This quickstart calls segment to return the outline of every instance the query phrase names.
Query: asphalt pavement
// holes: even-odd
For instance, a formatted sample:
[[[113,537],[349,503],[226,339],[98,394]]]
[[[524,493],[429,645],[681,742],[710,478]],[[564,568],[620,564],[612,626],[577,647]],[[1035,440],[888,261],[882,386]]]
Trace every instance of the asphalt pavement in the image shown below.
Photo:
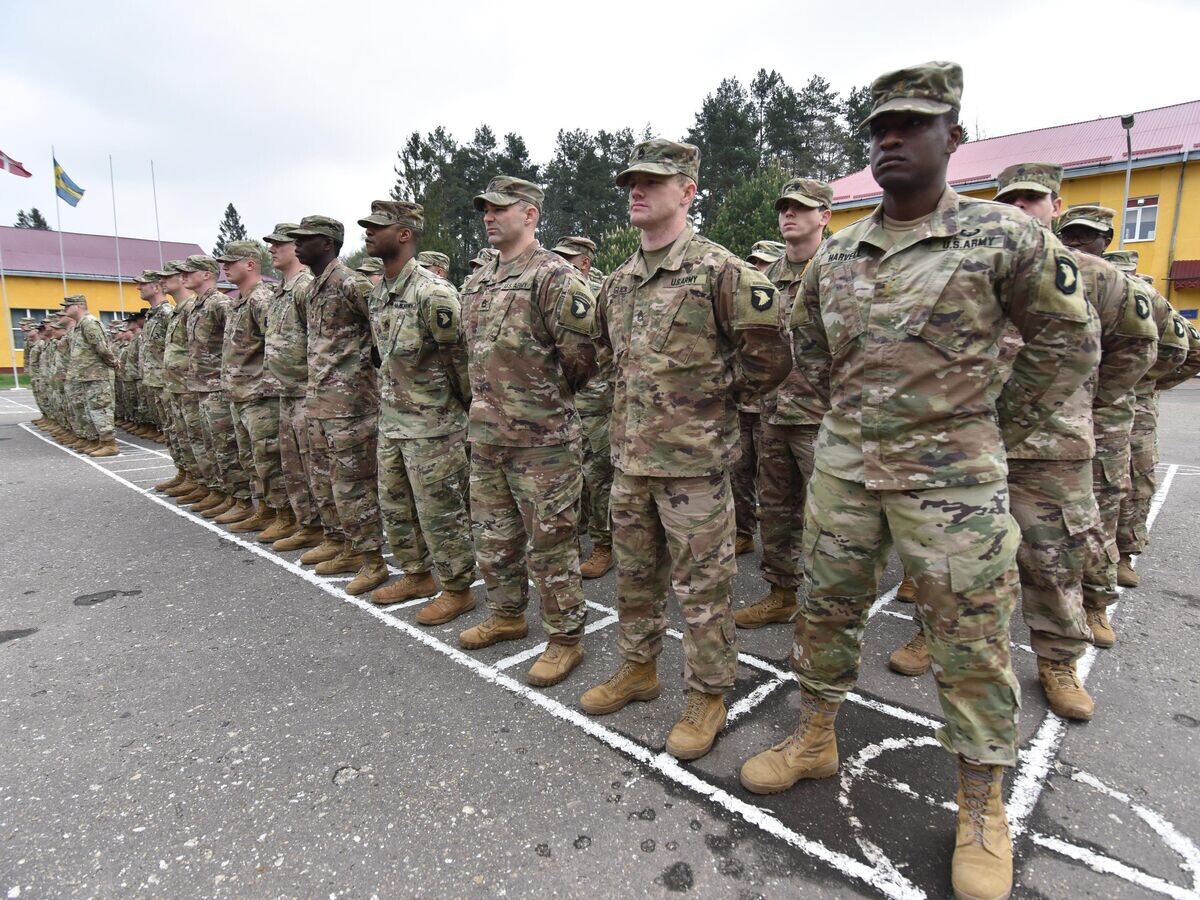
[[[948,896],[953,833],[954,763],[932,738],[940,716],[932,678],[906,679],[887,670],[886,656],[914,631],[907,606],[892,600],[899,573],[891,566],[869,624],[859,689],[839,714],[840,775],[768,799],[745,793],[736,780],[740,762],[794,729],[798,698],[788,671],[790,626],[740,633],[740,662],[728,726],[710,755],[692,763],[677,763],[662,748],[683,701],[680,633],[672,631],[660,662],[663,696],[599,719],[581,713],[577,695],[616,668],[614,574],[584,584],[590,610],[585,664],[561,686],[534,690],[522,678],[543,638],[533,608],[529,638],[468,654],[457,649],[456,633],[487,615],[484,603],[461,621],[425,630],[414,623],[417,605],[378,609],[341,591],[347,579],[320,579],[287,555],[230,534],[147,489],[174,471],[161,446],[121,433],[121,456],[91,461],[58,446],[27,424],[36,413],[28,391],[0,391],[0,562],[0,897],[703,896]],[[1163,395],[1158,487],[1149,549],[1137,562],[1142,586],[1124,594],[1113,616],[1118,645],[1084,659],[1098,713],[1091,724],[1066,723],[1046,711],[1024,625],[1014,619],[1015,667],[1023,689],[1021,762],[1005,786],[1016,839],[1017,897],[1200,897],[1200,771],[1200,577],[1196,511],[1200,490],[1200,381]],[[764,593],[756,555],[740,556],[734,605],[750,603]]]

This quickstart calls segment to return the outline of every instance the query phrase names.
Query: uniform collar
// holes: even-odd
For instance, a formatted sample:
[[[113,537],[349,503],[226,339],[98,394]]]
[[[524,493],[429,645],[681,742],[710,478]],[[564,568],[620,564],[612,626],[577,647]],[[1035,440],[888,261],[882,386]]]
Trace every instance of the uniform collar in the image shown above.
[[[501,263],[498,257],[493,262],[493,267],[482,280],[488,283],[496,284],[518,276],[523,273],[533,259],[535,254],[543,248],[540,242],[535,241],[527,250],[517,257],[507,262]]]
[[[683,258],[690,243],[694,236],[694,230],[689,223],[684,228],[670,246],[668,253],[658,268],[664,271],[678,271],[681,267]],[[655,274],[648,271],[647,263],[641,245],[635,253],[636,262],[633,273],[645,280]]]
[[[959,210],[962,198],[947,184],[931,216],[897,241],[885,231],[883,224],[883,208],[882,203],[876,207],[869,218],[869,226],[860,239],[860,243],[867,243],[883,251],[889,255],[933,237],[942,238],[951,237],[959,232]]]

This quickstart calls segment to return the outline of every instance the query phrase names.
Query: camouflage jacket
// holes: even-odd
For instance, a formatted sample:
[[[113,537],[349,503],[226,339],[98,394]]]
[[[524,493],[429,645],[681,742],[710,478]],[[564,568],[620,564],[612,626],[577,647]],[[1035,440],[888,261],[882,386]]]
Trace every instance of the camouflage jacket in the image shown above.
[[[1172,332],[1178,339],[1180,329],[1187,335],[1188,343],[1188,351],[1185,359],[1175,370],[1157,379],[1156,388],[1160,391],[1170,389],[1196,376],[1200,371],[1200,331],[1177,312],[1172,321]]]
[[[267,283],[261,282],[246,296],[227,300],[227,305],[221,368],[221,388],[230,401],[241,402],[277,397],[280,393],[278,384],[265,368],[265,334],[272,289]]]
[[[1186,328],[1178,329],[1175,325],[1175,312],[1168,301],[1155,289],[1134,274],[1126,273],[1134,292],[1141,298],[1141,302],[1149,305],[1159,335],[1158,356],[1155,362],[1135,387],[1135,419],[1132,431],[1142,433],[1155,430],[1157,424],[1159,379],[1168,379],[1186,361],[1189,347]]]
[[[635,476],[702,476],[727,470],[740,456],[736,396],[755,397],[776,387],[790,371],[791,354],[779,321],[778,291],[764,276],[724,248],[699,236],[688,226],[676,238],[659,267],[650,272],[640,248],[605,280],[598,305],[614,358],[615,392],[610,432],[614,467]]]
[[[175,310],[169,301],[165,301],[158,306],[149,310],[141,335],[142,347],[140,362],[141,377],[144,385],[150,388],[164,388],[163,361],[168,326]]]
[[[39,340],[26,344],[23,355],[24,368],[29,378],[31,385],[36,385],[40,390],[40,380],[39,361],[42,351],[44,342]]]
[[[187,324],[193,310],[196,298],[193,294],[177,306],[166,326],[162,370],[164,387],[174,393],[184,393],[190,390],[186,385],[189,367]]]
[[[382,401],[379,431],[393,439],[407,439],[440,436],[465,429],[471,399],[466,349],[462,333],[460,302],[453,286],[417,265],[414,257],[408,261],[390,284],[386,276],[374,288],[370,300],[371,323],[375,346],[381,359],[379,373]]]
[[[139,379],[138,373],[139,355],[139,344],[140,334],[134,338],[123,344],[117,343],[113,354],[117,357],[118,363],[116,374],[117,379],[123,382],[132,383]]]
[[[611,416],[611,412],[614,386],[613,382],[614,376],[611,353],[599,353],[598,358],[598,370],[576,394],[574,399],[577,411],[581,417]],[[598,297],[603,281],[594,271],[587,275],[588,288],[594,297]]]
[[[1100,363],[1084,383],[1050,416],[1019,444],[1008,449],[1009,459],[1078,460],[1093,458],[1098,442],[1127,442],[1133,419],[1133,388],[1157,356],[1157,330],[1150,318],[1149,308],[1137,303],[1123,274],[1102,258],[1073,252],[1087,300],[1098,316],[1100,328]]]
[[[469,412],[469,439],[477,442],[508,446],[549,446],[574,440],[581,434],[572,396],[597,371],[595,301],[575,269],[561,258],[537,244],[507,263],[492,259],[467,280],[462,296],[462,314],[468,349],[472,401]]]
[[[222,293],[214,288],[203,296],[197,297],[187,321],[186,329],[189,364],[186,386],[189,391],[203,393],[221,391],[221,365],[228,300]]]
[[[305,396],[308,378],[307,335],[301,309],[305,293],[314,280],[308,269],[303,269],[289,281],[278,283],[271,299],[266,321],[265,351],[267,368],[279,387],[279,396],[292,398]]]
[[[83,318],[69,333],[69,349],[65,380],[71,382],[87,382],[104,380],[112,377],[117,364],[117,359],[99,320],[90,314],[86,314]]]
[[[306,414],[314,418],[341,418],[376,414],[379,404],[376,368],[372,360],[372,344],[368,298],[373,287],[366,278],[354,272],[335,258],[297,300],[299,314],[308,334],[307,347],[308,379],[306,397]]]
[[[796,362],[830,403],[816,443],[816,466],[826,473],[877,490],[903,490],[988,483],[1007,476],[1005,446],[1016,446],[1063,404],[1089,376],[1099,360],[1098,325],[1085,297],[1074,258],[1050,232],[1012,206],[962,197],[947,186],[930,218],[895,239],[883,226],[882,207],[826,240],[808,266],[792,317]],[[997,343],[1007,319],[1015,324],[1025,342],[1001,391]]]
[[[776,389],[765,396],[762,403],[763,421],[779,426],[819,426],[828,407],[825,401],[808,379],[805,370],[794,366],[788,376]],[[802,278],[807,262],[791,264],[785,255],[771,265],[764,273],[765,277],[779,288],[781,322],[786,330],[802,282]]]

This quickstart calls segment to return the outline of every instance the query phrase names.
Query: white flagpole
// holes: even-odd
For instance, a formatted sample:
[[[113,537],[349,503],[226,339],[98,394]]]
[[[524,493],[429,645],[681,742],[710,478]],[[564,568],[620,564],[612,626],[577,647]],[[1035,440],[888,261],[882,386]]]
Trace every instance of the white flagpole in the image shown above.
[[[65,268],[65,253],[64,249],[61,222],[61,212],[60,210],[61,200],[58,194],[57,184],[56,157],[53,145],[52,146],[52,170],[54,179],[56,210],[56,220],[60,249],[60,260],[64,298],[67,294],[67,282]]]
[[[125,309],[122,278],[116,203],[115,194],[115,182],[113,174],[113,163],[111,153],[109,157],[110,171],[110,187],[111,191],[114,223],[114,238],[116,254],[117,277],[119,292],[119,301],[121,317],[125,319]]]
[[[2,244],[0,242],[0,294],[2,298],[5,317],[9,324],[12,369],[14,380],[14,388],[21,388],[15,358],[17,350],[15,346],[15,340],[12,336],[11,319],[11,313],[8,302]]]
[[[156,236],[161,269],[166,265],[163,257],[157,200],[154,162],[152,159],[150,163],[152,183],[152,189],[156,226]]]

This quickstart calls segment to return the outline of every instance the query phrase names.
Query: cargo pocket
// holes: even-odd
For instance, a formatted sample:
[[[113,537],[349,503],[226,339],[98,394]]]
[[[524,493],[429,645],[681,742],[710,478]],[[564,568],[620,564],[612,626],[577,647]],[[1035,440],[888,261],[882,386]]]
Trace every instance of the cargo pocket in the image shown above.
[[[1093,495],[1062,507],[1062,513],[1064,524],[1069,535],[1074,536],[1099,528],[1100,524],[1099,510]]]
[[[459,451],[452,446],[451,450],[439,458],[431,460],[424,460],[420,463],[418,471],[420,480],[423,485],[428,486],[438,483],[466,468],[468,464],[466,454]]]
[[[683,290],[671,303],[663,320],[669,324],[655,335],[651,342],[653,349],[665,357],[666,368],[675,369],[688,364],[698,343],[707,336],[716,335],[711,300],[707,292]]]

